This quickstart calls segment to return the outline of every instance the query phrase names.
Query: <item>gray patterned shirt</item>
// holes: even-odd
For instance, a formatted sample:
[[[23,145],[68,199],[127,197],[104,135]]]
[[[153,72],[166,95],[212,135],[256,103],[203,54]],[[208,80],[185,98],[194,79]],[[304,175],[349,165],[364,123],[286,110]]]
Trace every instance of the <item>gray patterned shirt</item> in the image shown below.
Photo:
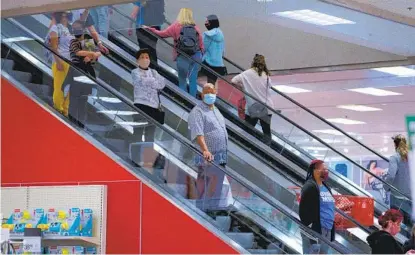
[[[220,160],[221,156],[216,154],[225,154],[224,160],[225,162],[217,162],[220,163],[226,163],[226,158],[228,136],[225,122],[224,118],[218,109],[215,106],[212,111],[207,104],[201,102],[193,108],[189,115],[188,122],[191,138],[191,139],[196,145],[200,150],[200,147],[196,141],[197,136],[204,136],[206,145],[207,145],[208,149],[215,157],[215,161]]]

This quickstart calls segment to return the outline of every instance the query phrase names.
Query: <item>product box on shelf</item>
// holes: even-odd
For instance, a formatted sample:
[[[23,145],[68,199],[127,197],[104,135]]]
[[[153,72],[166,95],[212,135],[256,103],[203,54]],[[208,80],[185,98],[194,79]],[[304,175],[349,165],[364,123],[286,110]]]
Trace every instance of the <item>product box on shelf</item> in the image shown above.
[[[97,254],[97,248],[95,247],[85,247],[85,254]]]
[[[51,236],[55,236],[59,235],[64,236],[79,236],[80,222],[80,208],[72,208],[68,210],[63,210],[49,209],[47,216],[47,222],[48,228],[44,232],[44,237]]]
[[[2,228],[8,228],[10,231],[10,235],[15,236],[24,236],[24,228],[36,228],[45,224],[46,222],[46,217],[43,209],[25,210],[15,209],[5,224],[2,225]]]
[[[46,250],[43,248],[42,247],[42,252],[40,253],[36,253],[25,251],[23,243],[13,243],[14,254],[44,254]]]
[[[80,246],[51,246],[44,249],[46,250],[46,254],[85,254],[85,250],[84,247]]]
[[[81,236],[92,237],[93,223],[93,213],[92,209],[83,209],[81,210],[80,223],[80,234]]]

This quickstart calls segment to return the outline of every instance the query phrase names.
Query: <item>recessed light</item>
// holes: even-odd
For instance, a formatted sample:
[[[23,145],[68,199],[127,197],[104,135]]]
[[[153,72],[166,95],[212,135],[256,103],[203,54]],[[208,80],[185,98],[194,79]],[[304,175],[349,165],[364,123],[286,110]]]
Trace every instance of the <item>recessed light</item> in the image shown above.
[[[401,95],[403,94],[391,91],[379,89],[371,87],[366,87],[368,88],[361,88],[353,89],[349,89],[349,91],[371,95],[376,96],[394,96]]]
[[[300,88],[290,86],[282,85],[276,85],[272,87],[279,91],[285,93],[290,94],[299,93],[303,93],[310,92],[312,91]]]
[[[117,98],[107,97],[103,97],[91,96],[91,98],[98,100],[100,100],[104,102],[111,103],[121,103],[121,100]]]
[[[390,74],[403,77],[411,77],[415,76],[415,69],[399,66],[400,67],[391,67],[373,68],[372,70]]]
[[[328,121],[334,123],[342,124],[347,125],[353,125],[366,124],[365,122],[361,121],[354,120],[342,118],[333,118],[329,119],[325,119]]]
[[[302,148],[308,150],[321,151],[325,151],[329,149],[325,147],[318,147],[310,146],[308,147],[304,147]]]
[[[349,151],[349,149],[345,148],[343,151],[346,153],[350,152]]]
[[[336,130],[330,129],[325,129],[323,130],[313,130],[313,132],[318,133],[326,134],[331,135],[343,136],[344,135],[340,132]]]
[[[78,77],[74,77],[74,81],[82,83],[90,84],[94,84],[96,83],[87,77],[85,76],[76,76]]]
[[[355,22],[345,19],[314,11],[307,9],[303,9],[305,10],[299,10],[279,12],[273,13],[273,15],[292,19],[296,20],[317,25],[325,26],[329,25],[350,24],[356,24]]]
[[[121,111],[115,110],[100,110],[102,111],[98,111],[98,113],[112,114],[116,115],[125,116],[137,115],[139,113],[132,111],[123,111],[119,110]]]
[[[116,122],[117,124],[122,125],[137,126],[141,126],[146,125],[149,123],[147,122],[130,122],[126,121],[122,122],[123,121],[119,122]]]
[[[382,111],[382,109],[373,107],[371,107],[363,105],[338,105],[337,108],[350,110],[362,112],[380,111]]]

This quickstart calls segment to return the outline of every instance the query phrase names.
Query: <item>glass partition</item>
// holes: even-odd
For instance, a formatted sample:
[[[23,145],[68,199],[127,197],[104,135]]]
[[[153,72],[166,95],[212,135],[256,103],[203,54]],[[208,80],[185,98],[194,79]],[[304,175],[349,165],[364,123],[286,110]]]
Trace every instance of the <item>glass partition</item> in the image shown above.
[[[157,187],[164,190],[178,199],[190,212],[210,221],[220,231],[244,248],[254,253],[264,250],[275,253],[301,253],[302,235],[317,239],[320,244],[328,240],[304,227],[274,200],[260,191],[254,191],[247,181],[227,169],[210,162],[196,163],[201,154],[192,146],[184,143],[182,139],[168,128],[157,123],[131,104],[130,100],[119,93],[112,87],[97,81],[90,75],[75,67],[69,66],[68,77],[70,81],[69,94],[69,116],[48,106],[50,111],[116,155],[124,162],[129,164],[130,169],[151,179]],[[32,39],[7,35],[2,31],[2,42],[9,50],[3,57],[8,59],[7,65],[2,65],[2,73],[11,79],[14,84],[23,91],[46,106],[51,103],[50,63],[34,54],[40,50],[47,51],[42,45]],[[21,73],[13,70],[22,64],[21,59],[27,61],[22,70],[36,70],[31,74],[39,78],[29,78]],[[337,243],[329,243],[331,253],[348,252]],[[56,60],[66,61],[54,55]]]
[[[356,188],[361,189],[364,194],[369,195],[368,191],[364,190],[364,185],[361,180],[366,176],[383,183],[386,189],[396,190],[396,188],[391,186],[382,179],[367,169],[363,162],[352,159],[351,149],[344,148],[345,144],[353,149],[353,154],[364,155],[373,155],[380,160],[387,160],[373,152],[368,148],[364,146],[355,138],[348,134],[343,132],[328,122],[317,116],[274,88],[273,87],[270,96],[275,104],[280,105],[288,105],[295,113],[295,120],[302,120],[298,123],[293,121],[286,116],[292,117],[292,113],[285,114],[277,109],[270,109],[273,114],[271,122],[272,134],[273,140],[280,145],[277,150],[280,153],[290,151],[308,162],[315,158],[323,159],[327,161],[331,167],[331,171],[333,175]],[[241,99],[248,95],[229,82],[235,75],[228,75],[219,78],[217,84],[219,89],[218,93],[220,97],[229,110],[238,118],[237,114]],[[114,7],[113,16],[116,22],[111,20],[111,32],[115,37],[120,35],[131,44],[138,46],[136,40],[125,25],[129,20],[125,12],[130,9],[122,5],[118,5]],[[158,62],[164,63],[175,69],[176,64],[174,62],[171,45],[171,39],[159,39],[157,44]],[[344,176],[335,171],[335,166],[344,162],[346,162],[353,170],[352,174]],[[387,202],[375,192],[371,192],[375,199],[386,208]],[[238,68],[225,60],[226,65],[229,70],[229,65]],[[206,72],[212,72],[214,71],[205,68]],[[259,124],[255,129],[260,130]]]
[[[297,144],[292,142],[293,140],[300,139],[306,139],[311,140],[310,135],[305,130],[298,127],[285,118],[283,115],[274,114],[272,122],[276,122],[280,124],[282,132],[273,134],[273,140],[282,146],[277,147],[277,150],[274,145],[273,147],[278,153],[285,154],[289,152],[301,157],[308,162],[311,160],[309,153],[301,148],[298,148]],[[233,113],[235,117],[238,117],[235,105],[228,103],[235,97],[241,96],[242,92],[234,87],[225,80],[219,79],[219,95],[225,100],[225,106]],[[169,62],[174,63],[171,46],[165,40],[159,40],[157,46],[159,60],[159,64]],[[117,90],[121,90],[126,95],[130,98],[132,98],[132,85],[123,79],[112,79],[110,85],[117,85]],[[348,186],[350,184],[348,179],[344,178],[333,171],[332,179],[345,184],[344,186]],[[245,170],[242,174],[251,180],[257,171],[253,167],[248,170]],[[129,37],[129,29],[121,29],[117,31],[111,30],[109,35],[125,33],[125,31]],[[226,95],[224,96],[220,93],[227,90],[221,89],[227,85],[232,90]],[[379,202],[378,207],[382,211],[386,209],[386,206],[382,204],[379,198],[375,198]],[[275,183],[275,177],[265,177],[264,179],[271,183]],[[368,194],[358,190],[353,193],[355,194],[364,196]],[[98,72],[99,77],[103,77],[106,72]],[[262,187],[261,182],[254,182],[257,186]],[[254,134],[261,136],[260,133],[253,130]],[[120,15],[117,20],[123,19],[121,18],[125,16]],[[342,194],[344,190],[337,190]],[[134,43],[130,36],[130,42]],[[239,159],[242,163],[245,160]],[[236,155],[234,159],[238,159]],[[284,186],[285,190],[288,186]],[[292,202],[290,206],[292,208]]]

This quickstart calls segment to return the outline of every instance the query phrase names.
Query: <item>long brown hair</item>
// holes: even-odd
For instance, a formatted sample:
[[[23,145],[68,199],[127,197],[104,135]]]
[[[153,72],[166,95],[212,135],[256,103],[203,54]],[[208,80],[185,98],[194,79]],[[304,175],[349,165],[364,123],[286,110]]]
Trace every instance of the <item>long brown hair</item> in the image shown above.
[[[265,57],[264,56],[259,54],[255,54],[254,58],[252,62],[251,67],[253,69],[257,72],[260,77],[264,71],[267,76],[271,75],[268,69],[265,61]]]
[[[399,155],[401,156],[402,160],[407,161],[408,159],[408,146],[405,137],[401,135],[396,135],[398,136],[393,137],[393,141],[394,141],[395,148]]]

